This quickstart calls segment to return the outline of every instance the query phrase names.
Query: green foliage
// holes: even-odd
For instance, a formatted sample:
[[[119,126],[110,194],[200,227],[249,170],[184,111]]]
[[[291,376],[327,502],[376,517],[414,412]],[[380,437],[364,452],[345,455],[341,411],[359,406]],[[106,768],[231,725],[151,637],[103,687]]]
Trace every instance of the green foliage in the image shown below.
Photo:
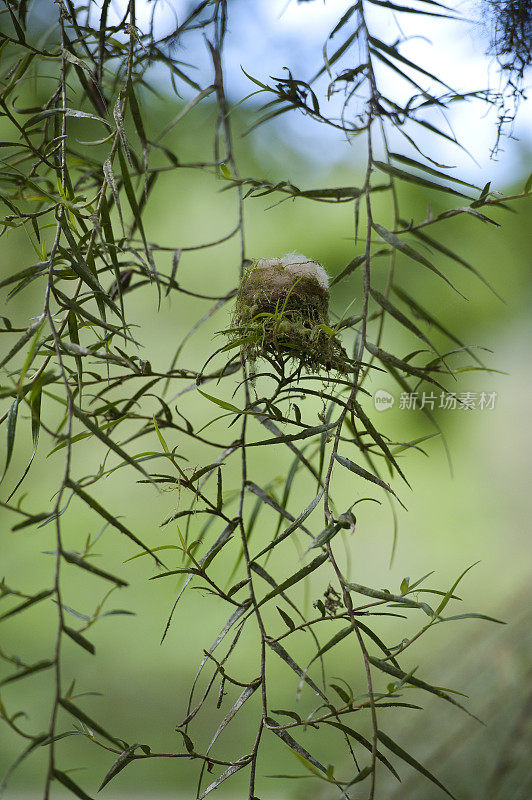
[[[409,662],[411,645],[440,622],[485,615],[447,613],[464,572],[447,591],[405,578],[395,591],[354,583],[338,552],[338,542],[356,530],[355,506],[383,498],[403,505],[402,489],[390,485],[396,477],[407,480],[397,458],[423,442],[391,442],[363,406],[375,374],[388,373],[405,392],[424,384],[442,388],[462,370],[479,366],[479,358],[402,287],[396,268],[399,259],[442,280],[442,291],[461,292],[443,270],[441,255],[476,274],[474,266],[425,231],[452,217],[472,217],[471,224],[497,225],[490,215],[530,191],[506,197],[453,176],[419,150],[414,133],[420,126],[435,138],[460,142],[434,125],[430,111],[467,98],[401,53],[401,42],[384,43],[369,30],[367,3],[395,12],[443,16],[440,5],[424,0],[417,9],[377,0],[360,0],[349,8],[327,37],[321,66],[309,82],[288,72],[268,85],[248,76],[267,101],[246,133],[290,111],[299,112],[367,146],[363,185],[310,189],[239,173],[221,62],[231,6],[226,0],[201,1],[161,40],[138,27],[133,1],[117,26],[108,19],[109,4],[80,6],[58,0],[53,27],[44,34],[31,14],[32,3],[8,2],[2,18],[1,146],[2,236],[27,236],[35,263],[17,263],[1,284],[10,298],[29,297],[22,327],[3,316],[3,337],[10,342],[1,360],[6,446],[1,481],[10,476],[21,429],[27,423],[33,454],[2,505],[13,515],[13,532],[50,525],[56,537],[48,582],[30,592],[1,583],[1,623],[45,603],[55,614],[50,627],[51,657],[33,660],[0,652],[9,669],[2,686],[44,672],[51,674],[49,719],[43,731],[24,727],[16,712],[0,703],[1,719],[27,743],[15,768],[38,747],[48,751],[43,798],[50,798],[55,780],[77,797],[89,797],[61,753],[62,740],[75,735],[103,752],[102,789],[137,760],[193,761],[198,768],[198,800],[244,769],[249,774],[249,800],[266,791],[256,786],[263,743],[269,737],[297,758],[303,776],[324,782],[340,797],[379,797],[378,770],[400,777],[384,749],[452,796],[439,779],[383,730],[382,709],[420,709],[409,701],[413,689],[464,709],[451,692],[423,679],[423,669]],[[122,538],[158,583],[181,580],[163,635],[167,635],[185,590],[200,587],[204,604],[226,609],[226,622],[206,647],[177,730],[183,742],[158,753],[150,744],[126,741],[79,706],[65,652],[67,640],[80,658],[93,658],[96,648],[86,632],[103,618],[129,613],[122,609],[103,610],[111,592],[129,584],[125,577],[93,564],[94,546],[101,535]],[[326,306],[305,315],[276,299],[273,309],[243,308],[240,290],[232,346],[215,347],[203,367],[188,367],[182,352],[186,339],[217,314],[227,331],[229,306],[248,267],[245,209],[250,198],[264,196],[354,208],[353,257],[331,282],[352,294],[348,279],[360,279],[362,299],[356,315],[329,322]],[[177,279],[183,248],[154,242],[146,221],[157,183],[186,169],[212,175],[235,199],[237,223],[227,234],[187,248],[193,252],[237,240],[239,255],[224,294],[194,292]],[[129,303],[140,293],[155,310],[169,294],[183,307],[192,300],[210,304],[176,348],[170,368],[162,367],[156,353],[141,359],[142,334]],[[173,544],[150,547],[118,499],[105,497],[105,479],[123,469],[155,505],[164,489],[176,490],[175,511],[163,523],[174,533]],[[161,141],[201,103],[215,108],[214,157],[186,162]],[[147,118],[151,71],[156,64],[165,70],[181,110],[167,125]],[[45,447],[63,460],[48,507],[36,507],[29,487],[35,455]],[[65,577],[74,573],[109,587],[90,615],[68,606]],[[199,28],[205,35],[212,83],[202,87],[177,54]],[[404,181],[440,198],[436,212],[405,223],[400,210],[400,188]],[[70,549],[68,530],[71,507],[82,507],[105,527],[80,550]],[[231,721],[248,713],[255,731],[243,754],[214,748]],[[272,665],[298,677],[297,708],[276,709]],[[384,94],[374,69],[378,61],[416,91],[403,107]],[[424,346],[406,354],[383,349],[384,327],[392,319]],[[266,446],[287,452],[293,460],[279,484],[259,465]],[[327,764],[318,751],[324,730],[334,731],[352,763]],[[203,745],[200,717],[216,693],[220,723]],[[181,397],[190,390],[210,418],[203,427],[185,415]],[[328,676],[326,654],[350,647],[344,678]],[[254,674],[243,678],[239,658],[250,639],[258,648]],[[386,132],[391,127],[413,147],[416,155],[389,152]],[[347,509],[333,498],[339,476],[350,481],[351,501]],[[448,354],[432,345],[425,323],[458,346]],[[380,615],[393,618],[395,645],[386,644],[377,630]],[[286,353],[295,350],[310,374],[286,371]],[[83,458],[89,440],[104,455],[97,470]],[[293,502],[295,480],[310,488],[303,509]],[[329,112],[328,101],[340,92],[346,97],[340,119]],[[321,586],[309,612],[301,600],[301,588]],[[361,665],[366,685],[353,689],[353,656]],[[390,200],[388,213],[378,222],[375,203],[383,195]],[[238,463],[239,484],[227,485],[227,463]],[[293,329],[298,323],[306,348],[293,348]],[[30,104],[29,80],[38,84],[38,105]],[[249,346],[258,368],[250,373],[245,355]],[[374,266],[387,263],[385,280],[375,278]],[[205,460],[197,464],[192,446],[202,445]],[[166,252],[171,252],[170,270],[162,268]],[[197,387],[216,382],[215,394]],[[301,559],[286,555],[294,543]],[[417,632],[405,635],[411,616]],[[260,525],[262,544],[251,538]],[[184,387],[172,397],[175,381]]]

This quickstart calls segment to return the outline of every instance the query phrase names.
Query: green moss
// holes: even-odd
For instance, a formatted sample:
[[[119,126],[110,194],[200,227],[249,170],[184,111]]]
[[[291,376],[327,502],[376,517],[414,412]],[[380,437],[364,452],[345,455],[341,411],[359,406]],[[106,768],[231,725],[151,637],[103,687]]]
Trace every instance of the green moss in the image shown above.
[[[313,276],[295,276],[282,266],[276,264],[265,268],[251,267],[243,277],[238,293],[231,328],[226,332],[232,341],[240,342],[243,357],[253,364],[258,358],[269,356],[277,361],[294,360],[311,373],[325,369],[345,373],[350,370],[350,360],[329,325],[328,307],[329,291]]]

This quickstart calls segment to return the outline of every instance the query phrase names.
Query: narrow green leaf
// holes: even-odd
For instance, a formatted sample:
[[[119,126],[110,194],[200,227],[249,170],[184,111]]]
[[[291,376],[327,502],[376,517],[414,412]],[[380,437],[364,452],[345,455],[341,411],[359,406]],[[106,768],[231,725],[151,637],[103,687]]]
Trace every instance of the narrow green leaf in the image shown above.
[[[102,736],[116,746],[122,748],[122,741],[112,736],[99,724],[78,707],[69,700],[60,697],[59,703],[64,709],[94,732]]]
[[[420,306],[414,298],[402,289],[394,284],[392,288],[396,295],[411,308],[413,314],[437,329],[444,335],[456,344],[467,349],[463,342],[459,339],[450,331],[445,327],[424,308]],[[479,363],[481,363],[473,350],[469,350],[470,355]]]
[[[0,479],[0,483],[2,482],[7,472],[12,456],[14,445],[17,420],[18,410],[20,399],[18,395],[10,407],[7,417],[7,438],[6,461],[3,473]]]
[[[380,479],[380,478],[364,469],[349,459],[335,452],[335,459],[343,466],[368,481],[377,485],[393,495],[398,501],[403,508],[406,508],[400,500],[390,486]]]
[[[11,528],[13,532],[17,531],[46,520],[50,520],[52,518],[52,514],[49,512],[42,512],[34,515],[29,515],[26,519],[19,523],[18,523]]]
[[[351,33],[344,42],[329,58],[324,47],[324,54],[325,66],[323,67],[313,76],[312,81],[316,80],[326,71],[330,72],[330,67],[338,60],[339,60],[357,38],[362,27],[359,25],[352,34]]]
[[[147,137],[144,128],[144,126],[137,99],[131,83],[130,84],[128,90],[128,97],[131,113],[137,133],[142,144],[145,147],[147,143]]]
[[[343,703],[348,704],[352,702],[353,698],[352,694],[348,694],[343,688],[336,684],[332,683],[331,682],[330,686],[339,696],[343,702]]]
[[[370,43],[379,50],[383,51],[393,58],[397,60],[416,71],[421,73],[444,86],[451,91],[453,91],[451,87],[436,76],[421,67],[400,54],[396,47],[386,44],[380,40],[372,36],[368,36]]]
[[[471,208],[475,208],[480,207],[484,205],[490,193],[491,181],[488,181],[480,191],[480,194],[478,199],[471,203]]]
[[[41,317],[30,325],[21,337],[9,351],[0,361],[0,368],[4,367],[19,350],[28,342],[43,323],[42,317]]]
[[[188,477],[188,482],[192,483],[198,480],[204,475],[208,473],[212,473],[216,468],[224,465],[224,462],[215,461],[217,462],[206,465],[194,471],[190,477]]]
[[[222,476],[221,469],[222,468],[218,467],[217,474],[217,501],[216,506],[218,511],[221,511],[223,507],[223,493]]]
[[[67,774],[55,768],[53,770],[53,777],[57,780],[73,794],[81,800],[93,800],[90,796],[85,793]]]
[[[275,110],[265,114],[257,120],[244,131],[242,135],[245,136],[252,132],[253,130],[262,125],[266,122],[293,109],[294,108],[293,104],[287,104],[280,107]],[[281,100],[277,100],[274,102],[278,103],[282,102]]]
[[[239,414],[249,413],[251,412],[246,412],[238,408],[231,403],[228,402],[215,397],[202,391],[198,388],[198,392],[207,399],[218,406],[226,410]]]
[[[429,372],[422,368],[416,367],[404,360],[400,359],[388,352],[383,350],[370,342],[366,340],[366,349],[373,355],[388,366],[394,367],[402,371],[433,384],[443,390],[444,388],[440,383],[430,376]]]
[[[386,734],[382,731],[378,729],[377,733],[378,739],[392,752],[441,789],[446,794],[454,800],[456,800],[455,796],[431,773],[421,764]]]
[[[364,780],[366,777],[372,773],[373,769],[371,766],[367,766],[362,769],[348,785],[349,787]],[[371,0],[369,2],[373,1],[375,0]],[[384,3],[381,4],[384,5]]]
[[[71,342],[79,347],[80,343],[78,329],[77,318],[75,312],[70,310],[67,319],[68,328]],[[77,355],[75,359],[78,377],[78,403],[81,404],[83,383],[83,362],[81,356]]]
[[[30,118],[23,126],[26,129],[33,126],[44,119],[54,115],[65,114],[66,117],[89,119],[99,122],[110,128],[112,127],[110,123],[102,117],[76,109],[70,108],[51,108],[39,112]]]
[[[364,747],[370,752],[372,752],[372,743],[357,731],[350,727],[342,723],[331,720],[326,720],[325,723],[329,726],[339,729],[348,736],[352,738]],[[381,752],[377,750],[376,757],[394,776],[399,782],[401,778],[393,766]]]
[[[318,481],[320,485],[322,485],[318,475],[312,464],[308,460],[303,453],[305,446],[300,450],[289,441],[286,442],[288,449],[290,449],[301,463]],[[268,417],[262,413],[257,413],[257,420],[273,434],[278,437],[283,435],[281,429]],[[256,408],[252,410],[257,410]]]
[[[96,651],[94,645],[85,637],[77,631],[65,625],[63,627],[64,632],[74,641],[85,650],[94,655]]]
[[[251,757],[248,755],[243,757],[225,769],[223,773],[210,784],[202,793],[197,796],[197,800],[203,800],[209,793],[215,789],[222,783],[241,769],[247,766],[250,762]]]
[[[30,675],[52,667],[54,665],[54,661],[50,660],[43,660],[37,663],[19,670],[0,681],[0,687],[24,678]]]
[[[42,746],[47,738],[46,734],[42,734],[32,739],[29,744],[11,764],[5,773],[1,782],[0,783],[0,798],[4,798],[4,792],[8,784],[11,777],[15,771],[37,747]]]
[[[46,320],[43,320],[35,331],[29,346],[25,361],[18,376],[18,383],[19,389],[22,387],[27,371],[31,365],[37,352],[39,343],[39,339]]]
[[[122,752],[113,764],[106,774],[101,784],[98,789],[98,792],[102,790],[107,784],[133,760],[132,758],[135,751],[138,747],[143,747],[142,745],[134,744]]]
[[[322,691],[309,676],[306,670],[303,670],[295,661],[280,643],[271,639],[265,639],[268,645],[298,676],[304,682],[318,695],[326,702],[328,702],[326,695]]]
[[[388,446],[381,435],[377,430],[370,419],[365,413],[360,404],[355,399],[354,403],[356,415],[361,420],[377,445],[382,451],[386,457],[395,468],[409,487],[410,485],[403,472],[400,468]]]
[[[431,270],[446,282],[453,290],[466,299],[462,293],[447,279],[444,274],[426,258],[416,250],[404,242],[395,234],[388,230],[383,226],[378,223],[374,222],[373,227],[380,237],[384,239],[389,244],[413,260],[421,264]]]
[[[70,267],[93,291],[103,320],[105,320],[104,304],[108,306],[113,312],[120,316],[120,311],[116,305],[107,294],[101,285],[97,277],[95,269],[91,269],[70,229],[65,214],[61,218],[61,226],[67,240],[70,251]]]
[[[351,260],[341,272],[334,276],[330,282],[330,286],[334,285],[357,269],[359,266],[365,262],[366,258],[365,254],[363,254],[358,256]]]
[[[241,65],[241,69],[245,76],[256,85],[263,89],[267,91],[271,91],[269,87],[247,73]]]
[[[279,723],[271,717],[266,717],[266,723],[270,731],[277,736],[301,758],[302,758],[305,766],[311,765],[326,775],[328,770],[304,748],[298,743],[293,738],[288,732],[279,728]]]
[[[177,568],[173,570],[166,571],[150,577],[149,580],[155,580],[175,575],[187,574],[188,575],[196,575],[201,577],[205,577],[202,570],[195,567],[183,567],[181,568]]]
[[[494,622],[498,624],[506,624],[504,621],[481,613],[470,612],[446,617],[441,617],[435,622],[444,622],[460,620],[465,619],[479,619],[487,621]]]
[[[164,567],[165,566],[155,554],[125,526],[114,516],[98,503],[94,498],[89,495],[77,484],[69,478],[65,484],[74,491],[76,495],[114,527],[134,542],[153,557],[157,564]]]
[[[283,443],[288,444],[293,441],[305,439],[325,432],[337,427],[338,423],[337,421],[334,422],[317,426],[312,426],[301,432],[296,434],[281,434],[275,438],[272,438],[255,442],[248,442],[247,447],[265,446],[266,445]]]
[[[97,567],[74,552],[70,551],[62,551],[63,558],[69,563],[77,566],[91,573],[111,582],[120,587],[124,587],[129,585],[126,581],[113,575],[110,573]],[[143,556],[149,553],[142,553]],[[154,550],[160,549],[162,548],[154,548]],[[148,554],[152,555],[153,551]]]
[[[158,551],[171,549],[176,550],[181,550],[182,548],[175,545],[163,545],[151,548],[152,552],[158,552]],[[126,559],[125,559],[123,563],[126,563],[130,561],[139,558],[144,557],[149,554],[145,552],[141,552],[134,555]]]
[[[272,713],[279,714],[282,716],[286,716],[298,723],[302,722],[301,716],[296,712],[288,710],[282,709],[272,709]]]
[[[443,598],[438,606],[434,612],[434,618],[437,618],[439,616],[453,596],[456,588],[461,581],[464,576],[475,566],[480,562],[477,561],[465,569],[459,576],[455,581],[452,586],[445,594]]]
[[[463,185],[469,188],[478,190],[478,187],[472,184],[455,177],[451,174],[435,169],[410,157],[396,153],[390,152],[389,155],[393,160],[398,161],[407,165],[424,171],[431,175]]]
[[[233,532],[239,523],[238,517],[229,522],[215,542],[202,558],[199,563],[203,569],[207,569],[213,560],[224,546],[231,540]]]
[[[347,9],[339,20],[329,35],[329,39],[332,39],[335,35],[349,20],[353,14],[358,9],[358,5],[359,4],[355,3]]]
[[[0,621],[5,619],[25,610],[40,601],[49,597],[54,594],[54,590],[50,589],[51,590],[44,590],[29,598],[11,610],[0,615]]]
[[[137,470],[152,483],[154,483],[150,475],[141,467],[137,461],[133,458],[115,442],[99,427],[92,421],[88,415],[83,412],[83,411],[73,403],[72,408],[73,414],[84,424],[86,428],[108,447],[118,455],[126,462],[132,466]]]
[[[372,287],[369,290],[372,296],[380,306],[405,327],[413,333],[432,349],[434,349],[425,334],[405,315],[391,303],[389,299]]]
[[[344,628],[339,631],[324,645],[320,648],[309,663],[309,666],[317,659],[334,647],[345,638],[350,634],[354,632],[351,625]]]
[[[277,610],[285,623],[289,629],[289,630],[293,632],[295,630],[296,626],[294,622],[288,614],[280,607],[276,606]]]
[[[385,673],[401,680],[408,684],[439,697],[464,711],[467,715],[480,722],[478,718],[441,688],[431,685],[420,679],[415,677],[412,673],[408,674],[394,666],[388,662],[368,655],[369,662],[378,669]]]
[[[346,587],[349,591],[353,591],[357,593],[377,599],[384,600],[388,602],[402,604],[406,606],[423,610],[429,617],[433,617],[433,610],[428,604],[416,601],[400,595],[395,595],[390,592],[374,589],[355,583],[346,583]]]
[[[330,522],[321,533],[314,537],[312,543],[306,551],[323,546],[332,540],[339,532],[343,526],[336,522]]]
[[[258,602],[257,607],[259,607],[270,600],[274,597],[279,595],[287,589],[295,585],[322,565],[328,558],[327,553],[322,553],[302,568],[278,585],[278,587],[266,595]]]
[[[367,0],[372,4],[387,8],[393,11],[396,11],[402,13],[416,14],[447,19],[460,19],[460,17],[448,14],[443,14],[435,12],[431,12],[424,9],[419,9],[401,5],[394,3],[389,0]],[[447,7],[437,3],[435,4],[445,9]]]
[[[151,279],[155,277],[159,291],[159,301],[160,299],[160,289],[159,282],[152,256],[146,238],[141,213],[130,178],[128,166],[123,154],[123,147],[118,147],[118,153],[123,183],[127,198],[134,218],[135,224],[140,233],[150,268],[147,273]]]
[[[374,165],[383,172],[399,179],[416,184],[425,188],[440,191],[471,200],[472,198],[453,188],[427,179],[417,175],[398,168],[384,162],[374,161]],[[447,176],[443,175],[448,180],[452,180]],[[436,170],[432,171],[437,174]]]
[[[270,495],[260,487],[252,481],[248,481],[246,484],[246,488],[257,496],[264,504],[268,505],[283,517],[293,522],[295,517],[287,511]]]
[[[422,231],[418,230],[412,230],[412,235],[430,247],[436,250],[464,267],[473,274],[497,297],[502,300],[502,298],[481,273],[467,261],[444,245],[439,242]],[[400,221],[406,229],[409,225]]]
[[[225,716],[214,734],[210,742],[206,752],[208,754],[212,748],[212,746],[229,723],[236,715],[247,700],[251,697],[261,684],[261,678],[255,680],[249,685],[245,687],[229,711]],[[187,746],[187,742],[185,738],[185,744],[188,750],[191,743]]]

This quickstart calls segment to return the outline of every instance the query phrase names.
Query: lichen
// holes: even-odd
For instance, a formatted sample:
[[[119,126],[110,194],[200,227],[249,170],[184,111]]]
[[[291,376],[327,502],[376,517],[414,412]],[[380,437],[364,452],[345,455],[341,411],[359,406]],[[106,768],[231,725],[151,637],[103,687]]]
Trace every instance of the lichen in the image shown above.
[[[493,93],[492,101],[498,109],[497,137],[492,152],[492,156],[498,152],[502,135],[505,130],[511,133],[521,100],[526,99],[524,82],[525,72],[532,64],[532,0],[483,0],[482,7],[484,12],[483,17],[491,29],[489,53],[495,55],[503,78],[503,84],[500,91]]]
[[[243,357],[252,364],[261,357],[269,358],[280,364],[292,359],[310,373],[325,369],[345,373],[349,370],[351,362],[337,338],[335,330],[330,327],[328,311],[329,297],[328,276],[321,265],[298,254],[290,254],[276,259],[262,259],[254,263],[243,276],[238,293],[231,327],[227,333],[232,342],[239,343]]]
[[[492,23],[492,36],[491,47],[503,69],[513,74],[514,78],[522,79],[526,68],[532,64],[532,6],[529,0],[485,0]]]

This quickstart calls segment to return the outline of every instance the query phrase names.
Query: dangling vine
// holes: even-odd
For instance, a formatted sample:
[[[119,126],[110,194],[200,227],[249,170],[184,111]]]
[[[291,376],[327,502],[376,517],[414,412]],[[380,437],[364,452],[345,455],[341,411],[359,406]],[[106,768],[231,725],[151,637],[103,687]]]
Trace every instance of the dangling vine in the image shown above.
[[[31,244],[33,260],[6,264],[0,284],[15,307],[15,319],[2,316],[2,417],[7,443],[2,480],[13,532],[41,551],[41,536],[54,560],[44,587],[2,579],[2,624],[44,604],[53,613],[48,654],[36,662],[0,651],[8,670],[1,686],[50,673],[48,726],[38,730],[4,699],[0,715],[25,746],[6,779],[39,747],[47,751],[42,798],[50,800],[57,782],[81,799],[99,787],[83,787],[62,756],[63,738],[74,735],[101,749],[101,789],[133,763],[153,759],[196,762],[198,800],[245,770],[249,800],[267,797],[261,758],[267,738],[295,755],[306,775],[324,781],[338,797],[377,800],[382,769],[398,778],[401,761],[453,796],[434,775],[387,732],[389,713],[420,713],[412,697],[423,691],[470,713],[452,692],[431,684],[410,658],[411,646],[435,626],[452,618],[484,617],[477,613],[447,614],[466,569],[449,588],[406,579],[393,590],[365,586],[364,563],[342,557],[341,541],[356,555],[357,505],[385,500],[390,503],[396,547],[397,510],[409,485],[403,457],[423,442],[391,441],[372,416],[373,377],[387,373],[403,392],[448,392],[465,368],[484,368],[479,354],[422,307],[403,276],[406,268],[429,271],[444,291],[464,297],[444,266],[451,261],[485,281],[480,271],[433,234],[454,217],[469,217],[472,229],[499,224],[495,216],[531,191],[530,179],[522,192],[507,196],[457,177],[438,161],[438,142],[461,144],[446,124],[446,108],[461,100],[492,101],[490,92],[454,90],[442,77],[408,59],[403,38],[386,43],[370,23],[375,6],[393,15],[420,14],[445,20],[455,13],[433,0],[416,0],[416,8],[382,0],[357,0],[337,21],[309,78],[297,78],[289,71],[267,83],[247,73],[251,93],[242,100],[225,94],[224,49],[239,4],[220,0],[196,2],[165,36],[156,36],[159,1],[152,2],[150,23],[141,26],[135,0],[123,8],[111,1],[37,3],[7,0],[1,19],[1,160],[2,238]],[[164,753],[103,725],[77,696],[63,649],[69,639],[83,658],[97,658],[90,631],[109,612],[107,590],[91,613],[77,612],[64,587],[72,573],[116,592],[133,581],[129,560],[142,556],[152,587],[177,586],[169,611],[160,604],[163,647],[179,616],[182,594],[200,586],[203,614],[224,607],[227,620],[206,646]],[[241,172],[233,119],[241,112],[254,117],[246,133],[286,114],[299,114],[328,127],[365,158],[360,184],[310,189]],[[348,204],[353,210],[351,259],[338,271],[306,254],[250,253],[246,246],[246,210],[253,199],[269,195],[277,202]],[[175,240],[155,242],[147,220],[155,192],[185,172],[212,176],[234,199],[234,224],[225,234],[191,245]],[[178,311],[193,301],[203,306],[166,365],[156,347],[140,351],[146,332],[129,309],[140,294],[156,327],[157,313],[170,297]],[[214,111],[213,155],[187,162],[168,143],[171,133],[184,130],[196,107]],[[157,518],[151,532],[136,532],[135,514],[101,491],[124,469]],[[521,79],[530,61],[528,19],[518,34],[497,16],[495,39],[499,57],[517,44],[513,61]],[[191,288],[188,258],[208,248],[225,291]],[[121,574],[94,561],[96,542],[117,535],[125,545]],[[55,453],[53,498],[37,507],[29,487],[47,470],[37,453]],[[191,363],[185,344],[215,319],[218,333],[203,364]],[[412,218],[402,205],[403,183],[418,186],[431,200],[425,218]],[[176,107],[168,123],[150,111],[158,68],[171,90],[163,102]],[[387,333],[389,320],[405,329],[416,344],[411,353],[394,352]],[[14,477],[12,459],[27,423],[33,453],[20,475]],[[99,533],[83,538],[72,521],[83,507],[101,527]],[[320,754],[321,738],[333,733],[344,750],[333,765]],[[295,690],[293,707],[278,709],[279,669]],[[386,72],[398,76],[411,95],[402,103],[387,94]],[[172,489],[177,500],[159,535],[161,489]],[[342,646],[346,666],[340,679],[329,676],[329,654]],[[246,713],[254,734],[247,744],[229,734]],[[202,74],[211,76],[205,86],[180,54],[188,42]],[[201,718],[214,702],[218,723],[206,738]],[[394,621],[392,645],[380,633],[381,616]],[[271,473],[263,453],[279,452],[280,475]],[[45,31],[38,13],[44,8],[55,24]],[[296,482],[307,495],[303,506],[294,499]],[[252,674],[245,673],[250,651],[256,656]],[[303,586],[313,593],[309,604],[300,599]],[[191,416],[186,400],[192,392],[197,400]],[[444,438],[428,406],[422,410]],[[347,476],[351,500],[343,504]],[[220,246],[235,245],[230,258]]]

